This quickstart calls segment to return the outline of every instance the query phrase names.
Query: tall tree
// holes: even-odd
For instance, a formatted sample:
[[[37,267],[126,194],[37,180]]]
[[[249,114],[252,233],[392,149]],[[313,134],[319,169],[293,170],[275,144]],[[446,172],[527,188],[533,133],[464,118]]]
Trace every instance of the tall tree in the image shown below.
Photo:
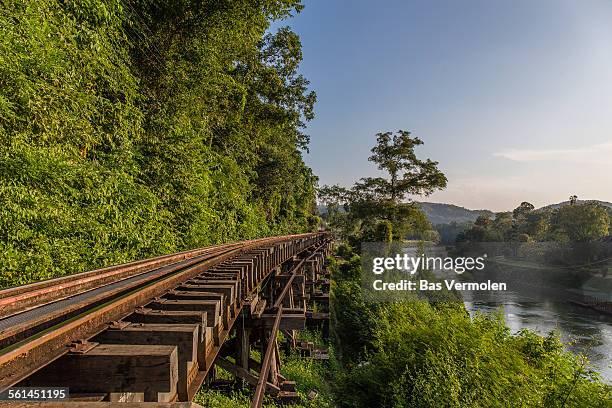
[[[418,159],[415,152],[416,147],[423,144],[422,140],[416,137],[412,137],[410,132],[400,129],[395,135],[391,132],[377,133],[377,144],[372,148],[372,154],[368,160],[377,164],[379,169],[385,171],[389,174],[389,178],[362,178],[362,187],[375,191],[377,195],[395,202],[403,200],[408,194],[421,195],[430,195],[434,190],[446,188],[447,178],[438,168],[438,163],[429,159],[423,160]]]
[[[569,201],[570,205],[574,205],[576,204],[578,200],[578,196],[576,195],[572,195],[569,197]]]
[[[535,208],[536,207],[532,204],[528,202],[522,202],[518,207],[513,210],[513,217],[515,220],[519,220],[525,217],[528,213],[532,212]]]
[[[362,178],[349,190],[336,186],[325,186],[319,189],[319,200],[326,203],[330,208],[337,208],[339,203],[344,203],[348,214],[342,218],[345,233],[352,233],[358,231],[362,238],[377,236],[379,231],[392,231],[394,239],[400,239],[410,235],[419,235],[432,228],[421,209],[411,203],[404,202],[408,195],[415,194],[427,195],[446,186],[447,180],[445,176],[437,167],[438,163],[429,159],[423,160],[419,159],[414,151],[416,147],[423,144],[422,139],[410,137],[410,132],[399,130],[396,135],[391,132],[378,133],[376,145],[371,149],[372,154],[368,159],[378,164],[379,169],[387,172],[389,177]],[[385,223],[384,228],[380,224]]]

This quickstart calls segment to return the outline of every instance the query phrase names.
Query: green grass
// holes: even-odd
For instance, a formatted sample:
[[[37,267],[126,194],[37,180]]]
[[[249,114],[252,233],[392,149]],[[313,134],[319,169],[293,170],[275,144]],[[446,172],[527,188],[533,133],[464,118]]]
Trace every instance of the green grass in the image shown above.
[[[319,408],[334,407],[332,391],[330,385],[332,378],[332,371],[329,363],[300,357],[297,353],[294,353],[284,359],[281,368],[281,373],[288,379],[296,381],[296,387],[298,392],[305,402],[302,406],[309,408]],[[316,391],[318,395],[311,401],[307,399],[308,393],[312,391]]]

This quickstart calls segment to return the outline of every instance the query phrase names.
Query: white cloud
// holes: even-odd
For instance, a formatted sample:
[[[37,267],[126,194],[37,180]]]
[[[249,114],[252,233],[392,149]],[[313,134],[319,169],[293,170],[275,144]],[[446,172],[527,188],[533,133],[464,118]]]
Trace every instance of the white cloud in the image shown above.
[[[603,164],[612,162],[612,143],[599,144],[569,149],[528,150],[524,149],[510,149],[492,154],[497,157],[501,157],[510,160],[520,162],[559,161],[565,162],[582,163]]]

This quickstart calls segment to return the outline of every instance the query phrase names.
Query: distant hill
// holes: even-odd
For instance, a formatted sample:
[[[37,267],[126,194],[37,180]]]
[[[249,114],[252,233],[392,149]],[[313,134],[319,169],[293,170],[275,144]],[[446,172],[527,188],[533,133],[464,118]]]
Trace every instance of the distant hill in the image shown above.
[[[458,223],[473,222],[481,215],[487,215],[494,218],[494,212],[487,210],[472,210],[452,204],[420,202],[417,204],[419,204],[429,220],[433,225],[440,224],[448,224],[454,221]]]
[[[582,203],[593,202],[597,203],[605,207],[612,208],[612,203],[610,202],[603,201],[597,200],[577,200],[577,203],[582,204]],[[541,209],[545,210],[548,209],[554,209],[567,205],[571,204],[570,203],[569,201],[565,201],[563,202],[542,207]]]
[[[492,218],[496,217],[493,211],[484,209],[478,210],[473,210],[451,204],[424,202],[417,202],[420,206],[429,220],[433,225],[440,224],[449,224],[452,222],[460,223],[473,222],[481,215],[487,215]],[[612,208],[612,203],[598,200],[578,200],[578,203],[595,202],[605,207]],[[554,209],[565,205],[569,205],[569,201],[549,205],[540,208],[540,210]],[[327,208],[323,205],[318,205],[317,208],[320,214],[327,214]],[[341,207],[340,211],[344,211]]]

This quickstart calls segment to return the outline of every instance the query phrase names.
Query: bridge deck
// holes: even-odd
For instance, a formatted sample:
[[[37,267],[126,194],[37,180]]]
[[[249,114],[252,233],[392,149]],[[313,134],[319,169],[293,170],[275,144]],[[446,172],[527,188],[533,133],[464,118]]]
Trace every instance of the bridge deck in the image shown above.
[[[308,296],[322,300],[326,297],[315,286],[322,276],[321,266],[330,241],[326,234],[304,234],[293,236],[269,238],[187,252],[126,265],[127,272],[119,267],[103,269],[97,282],[95,274],[88,273],[29,286],[0,291],[0,306],[9,304],[0,314],[0,391],[12,387],[70,387],[73,403],[85,398],[89,404],[93,400],[132,402],[152,401],[162,403],[191,400],[205,379],[214,380],[214,362],[245,379],[259,378],[252,371],[257,370],[263,373],[263,389],[280,397],[292,397],[295,390],[278,372],[279,356],[266,356],[263,366],[249,357],[250,344],[256,343],[270,351],[276,340],[276,329],[286,330],[291,337],[293,330],[303,328],[312,315],[307,308]],[[235,354],[236,365],[224,357],[229,354]],[[79,292],[74,282],[84,282]],[[37,304],[35,294],[42,293]]]

